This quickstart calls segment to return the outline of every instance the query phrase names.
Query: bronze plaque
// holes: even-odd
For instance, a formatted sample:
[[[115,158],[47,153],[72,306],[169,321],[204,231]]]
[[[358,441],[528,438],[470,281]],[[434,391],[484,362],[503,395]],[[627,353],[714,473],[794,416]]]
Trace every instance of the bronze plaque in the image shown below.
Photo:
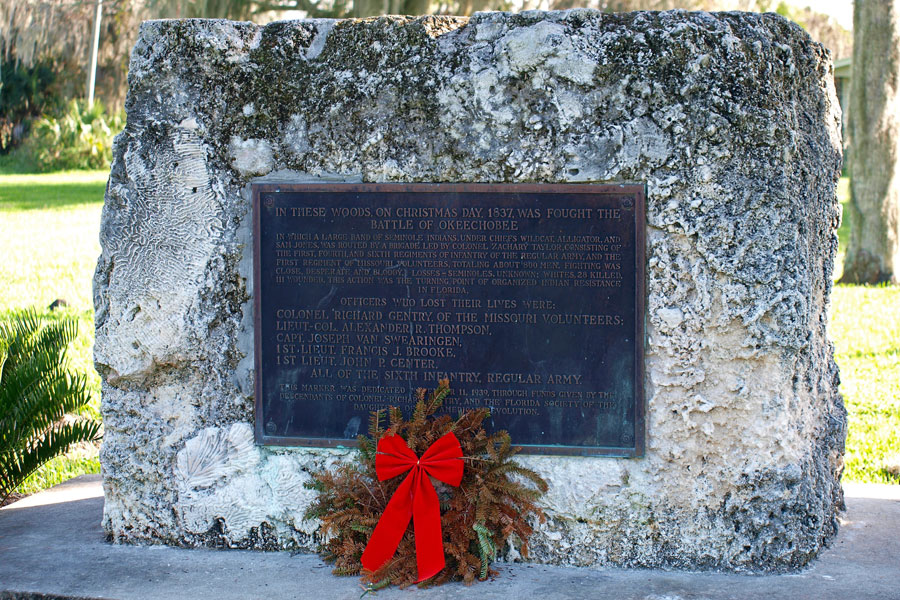
[[[449,378],[453,394],[443,408],[451,413],[474,407],[491,408],[490,428],[509,430],[514,443],[531,453],[632,456],[644,454],[643,350],[645,194],[642,185],[436,184],[263,184],[253,185],[256,396],[255,438],[259,444],[326,446],[351,445],[366,430],[370,411],[394,405],[410,411],[416,388],[434,388],[441,378]]]

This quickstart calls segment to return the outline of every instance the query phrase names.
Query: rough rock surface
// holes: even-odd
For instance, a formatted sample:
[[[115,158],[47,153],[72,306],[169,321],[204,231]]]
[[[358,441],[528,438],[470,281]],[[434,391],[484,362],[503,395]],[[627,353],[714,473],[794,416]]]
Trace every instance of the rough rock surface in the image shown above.
[[[262,448],[252,442],[253,399],[249,180],[273,172],[369,181],[535,182],[640,181],[648,187],[647,452],[643,459],[532,457],[524,459],[552,482],[545,504],[550,518],[532,540],[532,560],[562,564],[782,570],[807,564],[835,532],[846,421],[825,321],[840,212],[835,193],[840,163],[839,116],[828,53],[797,27],[775,15],[668,12],[613,15],[576,10],[443,18],[276,22],[263,28],[249,23],[192,20],[145,22],[130,62],[127,129],[118,137],[103,215],[102,252],[95,276],[96,362],[103,379],[105,528],[114,541],[242,547],[314,549],[318,523],[302,518],[311,493],[302,487],[310,471],[340,460],[349,450]]]

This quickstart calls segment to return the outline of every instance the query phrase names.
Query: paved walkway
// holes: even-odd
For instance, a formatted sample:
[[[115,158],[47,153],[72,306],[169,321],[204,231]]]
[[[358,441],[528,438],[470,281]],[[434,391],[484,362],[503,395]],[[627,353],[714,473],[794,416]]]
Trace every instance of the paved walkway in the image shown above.
[[[103,499],[99,476],[84,476],[0,509],[0,600],[81,598],[131,600],[208,600],[358,599],[362,592],[357,578],[335,577],[317,556],[245,551],[190,550],[157,546],[143,547],[106,544],[100,525]],[[660,600],[830,600],[900,600],[900,486],[847,485],[847,511],[837,540],[810,568],[796,574],[757,576],[716,573],[693,573],[652,570],[584,569],[515,564],[501,566],[499,578],[470,587],[454,584],[428,590],[385,590],[369,596],[377,599],[462,598],[566,600],[571,599]]]

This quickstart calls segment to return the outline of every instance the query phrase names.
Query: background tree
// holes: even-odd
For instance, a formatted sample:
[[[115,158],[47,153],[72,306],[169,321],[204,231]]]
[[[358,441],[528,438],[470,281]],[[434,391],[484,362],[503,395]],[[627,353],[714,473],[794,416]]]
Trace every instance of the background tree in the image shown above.
[[[64,100],[83,96],[96,6],[93,0],[0,0],[0,61],[3,65],[4,76],[16,68],[29,69],[36,65],[48,65],[54,70],[53,92]],[[140,20],[153,17],[144,0],[104,0],[98,61],[97,93],[107,106],[118,107],[123,103],[129,53],[134,44]],[[12,104],[12,99],[5,98],[0,109],[1,117]]]
[[[841,283],[900,283],[900,0],[856,0],[854,6],[854,37],[853,68],[849,122],[850,151],[849,156],[851,200],[849,204],[851,235]]]
[[[832,19],[808,8],[800,9],[781,0],[103,0],[96,89],[96,96],[112,114],[123,108],[130,49],[135,45],[141,20],[161,18],[225,18],[237,20],[253,20],[261,24],[277,19],[310,17],[357,18],[387,14],[402,15],[446,14],[465,15],[488,10],[561,9],[584,7],[609,12],[680,9],[713,11],[722,10],[775,11],[805,27],[813,37],[831,49],[835,58],[847,56],[851,36]],[[28,138],[32,123],[42,116],[60,117],[70,99],[84,97],[96,0],[0,0],[0,155],[8,154]]]
[[[253,0],[146,0],[142,1],[138,0],[134,3],[143,7],[147,18],[225,18],[235,20],[244,20],[250,17],[257,2]]]
[[[433,2],[429,0],[253,0],[253,12],[257,15],[270,12],[299,11],[313,18],[360,18],[390,14],[395,15],[414,15],[437,14],[468,15],[478,11],[489,10],[509,10],[512,4],[506,0],[458,0],[454,1],[440,0]]]

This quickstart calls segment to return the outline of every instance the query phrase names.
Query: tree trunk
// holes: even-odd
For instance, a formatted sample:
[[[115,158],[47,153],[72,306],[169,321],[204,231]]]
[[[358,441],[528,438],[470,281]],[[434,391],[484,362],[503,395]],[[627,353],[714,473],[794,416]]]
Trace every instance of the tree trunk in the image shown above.
[[[850,242],[844,264],[843,283],[875,283],[887,281],[900,284],[900,0],[854,0],[854,41],[851,98],[848,129],[850,140],[849,162],[851,199],[849,205],[851,232]]]

